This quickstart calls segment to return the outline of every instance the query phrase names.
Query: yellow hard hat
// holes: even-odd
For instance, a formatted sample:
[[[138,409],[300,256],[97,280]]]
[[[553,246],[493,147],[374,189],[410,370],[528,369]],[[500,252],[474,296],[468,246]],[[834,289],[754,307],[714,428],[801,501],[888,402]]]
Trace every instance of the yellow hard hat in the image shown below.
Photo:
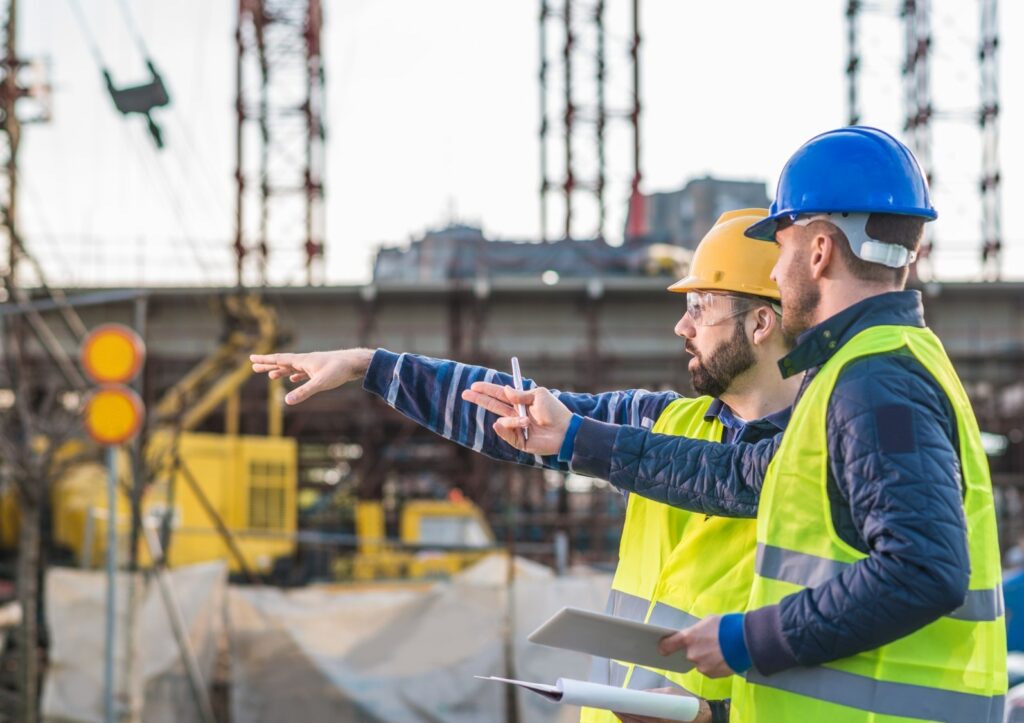
[[[723,213],[698,245],[693,256],[688,276],[667,287],[669,291],[682,293],[699,290],[714,290],[754,295],[779,300],[781,295],[776,284],[769,276],[779,256],[778,244],[768,244],[744,236],[746,229],[769,214],[768,209],[748,208]]]

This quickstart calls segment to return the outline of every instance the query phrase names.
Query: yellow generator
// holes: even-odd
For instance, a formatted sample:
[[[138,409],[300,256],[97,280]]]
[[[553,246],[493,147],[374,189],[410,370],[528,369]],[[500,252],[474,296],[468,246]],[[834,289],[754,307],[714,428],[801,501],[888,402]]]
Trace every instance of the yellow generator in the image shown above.
[[[410,500],[401,505],[398,541],[386,538],[384,505],[377,501],[361,501],[356,504],[355,517],[358,548],[352,563],[351,578],[360,581],[390,578],[420,578],[448,576],[476,562],[495,546],[494,536],[481,510],[470,501],[458,497],[448,500]]]

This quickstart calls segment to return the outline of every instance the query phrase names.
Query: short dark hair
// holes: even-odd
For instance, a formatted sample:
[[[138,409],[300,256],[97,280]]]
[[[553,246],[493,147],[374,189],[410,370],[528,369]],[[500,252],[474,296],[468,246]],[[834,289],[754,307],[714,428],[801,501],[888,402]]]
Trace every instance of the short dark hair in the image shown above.
[[[883,213],[874,213],[869,216],[865,229],[869,237],[885,243],[900,245],[912,252],[917,252],[921,244],[925,220],[921,217]],[[856,278],[866,281],[882,283],[894,283],[902,289],[905,285],[910,267],[893,268],[880,264],[866,261],[854,255],[846,235],[837,227],[832,224],[834,240],[842,241],[836,244],[846,264]]]
[[[734,311],[739,311],[737,302],[746,303],[748,306],[747,311],[755,309],[761,306],[768,306],[776,315],[781,334],[781,326],[782,306],[779,300],[769,297],[757,295],[741,293],[736,293],[732,295],[733,301],[732,303]],[[745,315],[736,316],[735,323],[737,330],[741,329],[745,323]],[[783,340],[784,344],[787,349],[792,349],[794,345],[794,340],[783,334]]]
[[[733,302],[733,309],[738,312],[737,303],[739,301],[746,302],[751,309],[755,308],[762,305],[771,307],[776,313],[781,315],[781,302],[777,299],[765,296],[738,292],[730,292]]]

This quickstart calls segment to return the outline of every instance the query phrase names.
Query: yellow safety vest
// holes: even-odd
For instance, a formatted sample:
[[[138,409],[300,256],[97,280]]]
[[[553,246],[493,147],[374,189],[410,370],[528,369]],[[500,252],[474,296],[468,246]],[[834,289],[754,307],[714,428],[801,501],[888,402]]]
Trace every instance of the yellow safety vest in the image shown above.
[[[744,722],[823,721],[830,723],[893,723],[898,722],[1000,723],[1007,684],[1006,647],[999,552],[990,477],[977,423],[965,392],[938,338],[929,330],[903,326],[882,326],[866,329],[846,344],[821,368],[797,404],[780,447],[767,471],[759,505],[755,575],[748,609],[775,604],[788,595],[823,583],[867,556],[841,540],[833,528],[826,485],[828,467],[826,417],[829,400],[842,369],[854,359],[907,349],[937,381],[951,402],[957,422],[971,569],[967,599],[962,607],[911,634],[879,648],[815,667],[798,667],[766,677],[752,668],[733,688],[731,720]]]
[[[753,575],[755,520],[714,517],[682,510],[631,493],[620,544],[619,559],[606,612],[619,616],[680,629],[707,615],[745,611]],[[729,698],[733,678],[710,679],[695,671],[684,674],[594,658],[590,680],[635,689],[678,687],[706,699]],[[712,400],[708,397],[676,400],[665,409],[653,427],[652,432],[720,442],[724,428],[717,419],[704,419]],[[608,711],[584,708],[581,713],[582,723],[611,723],[618,720]]]

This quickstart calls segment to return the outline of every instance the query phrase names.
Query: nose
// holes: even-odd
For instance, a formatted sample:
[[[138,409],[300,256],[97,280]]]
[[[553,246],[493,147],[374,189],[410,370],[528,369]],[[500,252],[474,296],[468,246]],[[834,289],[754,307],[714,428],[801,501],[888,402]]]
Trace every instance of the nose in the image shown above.
[[[770,279],[778,285],[778,275],[781,259],[778,259],[774,265],[769,275]]]
[[[695,327],[688,313],[684,313],[683,315],[674,327],[674,332],[677,336],[688,339],[693,339],[695,335]]]

